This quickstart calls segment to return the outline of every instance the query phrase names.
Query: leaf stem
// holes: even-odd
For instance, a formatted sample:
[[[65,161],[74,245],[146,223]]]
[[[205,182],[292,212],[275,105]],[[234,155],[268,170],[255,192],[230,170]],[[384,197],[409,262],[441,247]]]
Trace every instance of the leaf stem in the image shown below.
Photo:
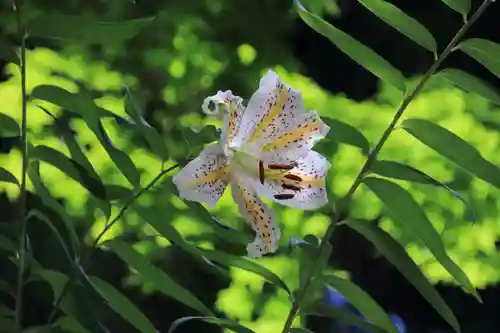
[[[23,279],[26,257],[26,238],[27,229],[25,215],[26,215],[27,201],[26,185],[28,164],[28,151],[27,128],[27,105],[26,82],[26,32],[22,20],[22,16],[21,9],[22,5],[21,0],[16,0],[12,3],[16,14],[17,27],[21,45],[21,57],[20,61],[21,87],[22,100],[21,131],[22,157],[22,170],[20,190],[20,194],[18,203],[19,207],[19,221],[20,225],[19,246],[18,271],[17,276],[15,316],[15,325],[17,332],[22,333],[23,289],[24,282]]]
[[[338,211],[334,212],[322,242],[318,249],[318,253],[313,261],[304,285],[300,288],[287,318],[282,333],[288,333],[292,325],[293,321],[299,310],[301,303],[306,295],[307,289],[312,279],[321,254],[332,235],[336,225],[346,214],[345,210],[354,193],[360,185],[365,175],[370,169],[376,159],[378,154],[387,140],[410,103],[414,100],[423,87],[442,63],[449,55],[458,42],[469,29],[485,11],[495,0],[485,0],[482,4],[472,16],[458,31],[437,59],[433,63],[413,90],[405,97],[392,120],[373,150],[370,153],[360,172],[342,200],[343,204]]]
[[[125,213],[128,208],[142,195],[156,185],[159,180],[165,175],[180,166],[176,164],[166,169],[163,169],[152,179],[150,183],[140,190],[132,197],[128,200],[119,212],[113,219],[112,221],[105,226],[101,232],[96,238],[93,244],[89,249],[86,254],[86,255],[82,260],[81,265],[84,267],[88,265],[90,261],[92,254],[99,244],[100,241],[107,231],[112,228],[113,225],[120,220],[120,219]],[[71,281],[67,281],[58,297],[50,314],[48,320],[48,325],[52,322],[56,314],[56,312],[69,289]]]

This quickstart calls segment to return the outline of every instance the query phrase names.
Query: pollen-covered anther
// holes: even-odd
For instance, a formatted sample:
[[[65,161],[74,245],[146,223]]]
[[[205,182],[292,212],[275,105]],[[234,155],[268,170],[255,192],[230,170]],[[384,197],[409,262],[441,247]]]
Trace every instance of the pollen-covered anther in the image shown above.
[[[302,190],[302,188],[291,184],[283,183],[282,185],[283,189],[287,189],[292,190],[298,192]]]
[[[283,193],[281,194],[275,194],[274,197],[277,200],[288,200],[294,198],[295,194]]]
[[[293,162],[289,164],[268,164],[268,169],[275,170],[291,170],[296,167],[297,167],[298,163],[294,161],[295,162]]]
[[[303,179],[299,176],[294,174],[288,174],[284,175],[284,178],[292,180],[299,182],[303,181],[301,180]]]

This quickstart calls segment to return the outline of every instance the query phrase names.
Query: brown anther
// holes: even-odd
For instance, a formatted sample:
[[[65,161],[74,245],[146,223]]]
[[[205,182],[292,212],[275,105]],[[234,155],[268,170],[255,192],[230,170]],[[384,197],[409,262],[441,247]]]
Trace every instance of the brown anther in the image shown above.
[[[263,162],[261,159],[259,162],[259,179],[261,184],[264,184],[264,169]]]
[[[297,162],[293,162],[289,164],[268,164],[268,168],[274,170],[290,170],[294,168],[298,165]]]
[[[301,191],[302,188],[294,185],[290,184],[283,183],[282,186],[285,189],[293,190],[294,191]]]
[[[291,199],[296,195],[294,194],[288,194],[285,193],[281,194],[275,194],[274,197],[275,199],[280,200],[286,200]]]
[[[287,174],[283,176],[285,177],[285,178],[299,182],[303,181],[302,180],[302,178],[297,175],[293,174]]]

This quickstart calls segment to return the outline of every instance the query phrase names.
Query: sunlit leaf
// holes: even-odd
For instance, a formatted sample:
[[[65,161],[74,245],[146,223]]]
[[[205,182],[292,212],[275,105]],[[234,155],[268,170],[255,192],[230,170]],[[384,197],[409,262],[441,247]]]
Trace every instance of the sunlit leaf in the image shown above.
[[[1,167],[0,168],[0,182],[12,183],[13,184],[20,186],[19,182],[18,181],[14,175],[7,170]]]
[[[39,168],[39,161],[34,161],[29,164],[28,169],[28,175],[37,193],[45,205],[52,209],[60,216],[64,223],[68,233],[73,251],[73,253],[80,253],[80,244],[76,232],[74,228],[74,224],[71,219],[66,210],[57,200],[53,198],[43,183],[40,177]],[[36,217],[43,217],[43,214],[39,215]]]
[[[369,142],[359,130],[354,127],[350,125],[332,118],[324,117],[321,119],[330,127],[330,131],[328,133],[327,138],[347,144],[361,148],[364,153],[368,153],[370,148]]]
[[[431,33],[421,24],[416,20],[408,15],[397,7],[390,3],[384,0],[357,0],[363,5],[382,20],[415,42],[434,53],[437,51],[437,44]]]
[[[39,145],[30,150],[30,158],[34,158],[49,163],[60,170],[73,179],[78,182],[96,197],[102,199],[106,199],[106,191],[104,186],[101,182],[90,175],[85,168],[74,160],[65,156],[64,154],[50,147]]]
[[[322,279],[329,285],[336,289],[343,296],[368,320],[375,325],[385,329],[386,330],[391,333],[398,333],[398,331],[387,314],[385,312],[369,295],[356,285],[349,281],[333,275],[323,275]]]
[[[157,330],[147,317],[126,297],[111,285],[104,281],[94,276],[90,276],[89,280],[106,301],[109,306],[117,313],[130,323],[142,333],[157,333]]]
[[[213,317],[206,317],[191,316],[187,317],[177,318],[171,325],[167,333],[173,333],[183,324],[189,321],[194,320],[200,320],[208,323],[217,325],[224,328],[229,329],[234,332],[239,333],[253,333],[255,332],[237,323],[230,320]]]
[[[470,9],[470,0],[442,0],[444,3],[457,12],[462,14],[463,15],[467,15]]]
[[[487,69],[499,78],[500,78],[500,60],[498,56],[500,53],[500,44],[487,40],[488,39],[470,38],[472,39],[467,39],[461,42],[457,47],[477,61]]]
[[[419,292],[450,325],[456,332],[460,332],[460,327],[456,318],[451,310],[433,286],[428,281],[418,267],[409,256],[401,245],[388,234],[382,230],[373,223],[369,222],[354,220],[343,222],[351,228],[361,234],[373,244],[379,252],[387,258],[401,273],[408,281],[412,283]]]
[[[377,174],[385,177],[403,180],[440,187],[445,189],[455,197],[463,202],[473,215],[473,220],[475,220],[475,215],[472,208],[464,197],[454,190],[445,184],[437,180],[423,172],[409,165],[393,161],[381,160],[376,160],[371,167],[371,171]]]
[[[306,311],[307,314],[324,317],[327,317],[348,324],[354,325],[366,330],[367,332],[374,333],[384,333],[393,332],[386,329],[381,328],[370,323],[364,320],[359,316],[349,312],[343,309],[330,306],[323,303],[319,303],[314,305],[311,309]]]
[[[283,289],[290,295],[292,295],[291,291],[285,283],[275,274],[271,271],[257,263],[241,257],[232,255],[217,251],[211,250],[200,250],[204,257],[211,261],[215,262],[228,267],[237,267],[248,271],[256,274],[262,277],[271,283]]]
[[[148,281],[153,284],[156,289],[169,297],[171,297],[184,304],[196,310],[202,314],[209,316],[214,316],[213,312],[200,301],[199,299],[186,289],[177,283],[164,272],[160,269],[154,266],[144,257],[130,246],[122,241],[115,239],[105,243],[105,246],[108,247],[115,252],[118,256],[132,267]]]
[[[50,38],[72,40],[84,43],[110,43],[127,40],[137,35],[142,28],[150,24],[154,18],[143,18],[117,22],[100,22],[94,19],[78,15],[71,16],[59,15],[42,15],[34,18],[26,22],[27,28],[31,35]]]
[[[402,125],[406,130],[424,144],[456,164],[474,175],[500,189],[500,168],[483,158],[478,150],[473,146],[448,130],[438,125],[423,119],[406,119]]]
[[[125,98],[125,110],[128,115],[134,120],[144,138],[148,143],[154,153],[157,155],[164,161],[168,158],[167,151],[163,139],[156,129],[146,122],[142,115],[138,102],[127,87]]]
[[[480,300],[480,297],[465,273],[447,254],[442,240],[422,209],[412,196],[398,184],[382,179],[369,177],[363,180],[363,183],[369,187],[384,204],[395,219],[401,222],[401,226],[410,233],[421,240],[434,256],[459,284],[463,286],[466,290]]]
[[[0,113],[0,137],[16,137],[20,136],[20,128],[18,124],[15,120],[8,116],[2,113]]]
[[[13,46],[7,39],[2,36],[0,36],[0,59],[13,63],[20,65],[20,60]],[[1,125],[1,121],[0,119],[0,123]]]
[[[469,92],[475,93],[485,98],[498,105],[500,105],[500,94],[497,89],[481,79],[461,70],[452,68],[448,68],[439,72],[434,76],[439,77],[443,77],[447,80],[459,87]]]
[[[359,64],[378,77],[402,91],[405,91],[405,79],[401,72],[395,68],[388,62],[372,50],[356,40],[342,31],[336,28],[317,16],[312,14],[306,10],[299,0],[295,0],[296,9],[303,21],[316,31],[327,38],[343,52]]]

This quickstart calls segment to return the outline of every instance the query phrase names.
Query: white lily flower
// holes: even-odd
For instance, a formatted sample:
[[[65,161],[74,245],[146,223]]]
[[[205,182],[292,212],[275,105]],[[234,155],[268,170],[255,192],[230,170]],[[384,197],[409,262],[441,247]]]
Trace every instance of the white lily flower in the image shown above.
[[[325,136],[330,128],[323,123],[315,111],[306,112],[300,93],[282,82],[276,73],[270,70],[261,80],[260,85],[245,107],[240,97],[233,95],[231,91],[219,91],[216,95],[206,98],[202,107],[207,114],[215,114],[221,106],[225,109],[225,123],[218,143],[208,145],[197,158],[188,163],[173,179],[181,197],[187,200],[201,202],[213,207],[223,194],[227,185],[231,186],[232,195],[242,214],[256,233],[256,239],[247,246],[248,256],[253,258],[277,251],[280,234],[280,230],[273,212],[258,196],[261,195],[284,205],[306,210],[319,208],[328,202],[325,186],[325,177],[330,164],[323,156],[312,150],[314,143]],[[216,111],[209,110],[210,102],[216,105]]]

